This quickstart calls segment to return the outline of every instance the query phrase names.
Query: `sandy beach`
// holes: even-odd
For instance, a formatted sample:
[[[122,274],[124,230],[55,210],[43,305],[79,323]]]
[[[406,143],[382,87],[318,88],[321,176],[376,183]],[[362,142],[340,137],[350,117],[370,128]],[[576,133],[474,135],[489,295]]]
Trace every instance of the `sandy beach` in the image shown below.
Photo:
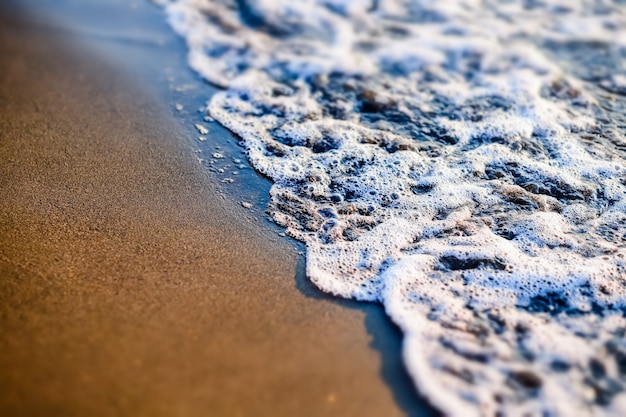
[[[416,395],[402,366],[400,337],[379,306],[340,300],[321,294],[304,277],[304,260],[296,243],[280,237],[259,208],[247,209],[223,190],[218,182],[196,162],[188,137],[190,121],[184,126],[164,98],[169,94],[157,68],[138,66],[142,55],[184,57],[183,43],[168,32],[157,8],[147,3],[99,2],[80,6],[70,1],[59,2],[56,12],[79,8],[94,21],[76,20],[99,33],[93,22],[112,23],[97,13],[108,10],[130,20],[139,15],[146,34],[160,33],[157,44],[119,41],[103,35],[85,39],[41,11],[31,14],[36,2],[25,2],[19,7],[9,2],[0,7],[0,414],[6,416],[371,416],[432,415]],[[109,57],[135,50],[135,59],[121,63]]]

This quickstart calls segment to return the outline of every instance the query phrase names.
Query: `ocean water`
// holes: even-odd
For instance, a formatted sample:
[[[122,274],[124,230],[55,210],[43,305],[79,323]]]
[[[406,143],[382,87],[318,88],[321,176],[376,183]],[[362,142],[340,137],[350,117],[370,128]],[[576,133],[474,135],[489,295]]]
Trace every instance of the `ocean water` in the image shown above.
[[[306,243],[307,275],[320,289],[339,296],[380,302],[404,334],[404,361],[419,391],[438,409],[451,416],[625,416],[626,407],[626,1],[547,0],[505,1],[297,0],[163,0],[171,27],[187,40],[190,66],[221,91],[207,101],[207,114],[239,137],[254,168],[273,181],[268,211],[289,236]]]

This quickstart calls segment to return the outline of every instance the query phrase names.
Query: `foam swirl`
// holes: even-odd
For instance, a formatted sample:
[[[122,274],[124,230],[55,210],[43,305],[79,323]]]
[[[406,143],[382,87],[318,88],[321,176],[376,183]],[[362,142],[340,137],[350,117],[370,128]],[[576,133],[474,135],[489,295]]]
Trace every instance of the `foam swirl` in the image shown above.
[[[269,210],[277,223],[307,245],[307,274],[321,289],[344,297],[380,301],[405,334],[405,362],[420,391],[438,408],[451,416],[491,415],[626,416],[626,160],[626,7],[620,2],[551,0],[542,2],[420,1],[267,0],[252,2],[178,0],[167,5],[171,26],[188,41],[190,65],[209,81],[225,88],[208,102],[209,114],[242,139],[254,167],[274,181]]]

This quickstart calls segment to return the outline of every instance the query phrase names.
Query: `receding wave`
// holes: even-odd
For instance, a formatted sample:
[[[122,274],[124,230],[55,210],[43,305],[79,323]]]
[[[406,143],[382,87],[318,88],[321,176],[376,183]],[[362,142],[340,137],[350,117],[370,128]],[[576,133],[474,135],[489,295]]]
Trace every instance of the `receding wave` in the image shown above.
[[[618,1],[370,1],[314,0],[213,1],[179,0],[166,5],[171,26],[189,43],[189,64],[211,83],[224,87],[208,101],[209,115],[240,137],[255,168],[273,180],[269,212],[289,235],[306,243],[308,276],[320,289],[340,296],[382,302],[388,314],[404,330],[404,361],[420,392],[444,413],[454,416],[621,416],[626,415],[626,3]]]

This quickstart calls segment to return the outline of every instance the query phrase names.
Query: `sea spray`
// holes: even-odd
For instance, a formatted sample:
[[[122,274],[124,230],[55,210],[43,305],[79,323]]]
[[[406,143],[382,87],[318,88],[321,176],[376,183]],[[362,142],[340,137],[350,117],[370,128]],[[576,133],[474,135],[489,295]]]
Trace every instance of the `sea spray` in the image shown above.
[[[253,166],[273,181],[269,211],[290,236],[307,243],[307,275],[321,289],[340,296],[380,302],[405,334],[404,361],[420,392],[447,415],[456,416],[619,416],[626,415],[626,40],[626,4],[616,1],[396,1],[288,0],[232,1],[180,0],[165,3],[171,26],[188,41],[190,65],[210,82],[225,89],[209,99],[208,114],[241,138]]]

